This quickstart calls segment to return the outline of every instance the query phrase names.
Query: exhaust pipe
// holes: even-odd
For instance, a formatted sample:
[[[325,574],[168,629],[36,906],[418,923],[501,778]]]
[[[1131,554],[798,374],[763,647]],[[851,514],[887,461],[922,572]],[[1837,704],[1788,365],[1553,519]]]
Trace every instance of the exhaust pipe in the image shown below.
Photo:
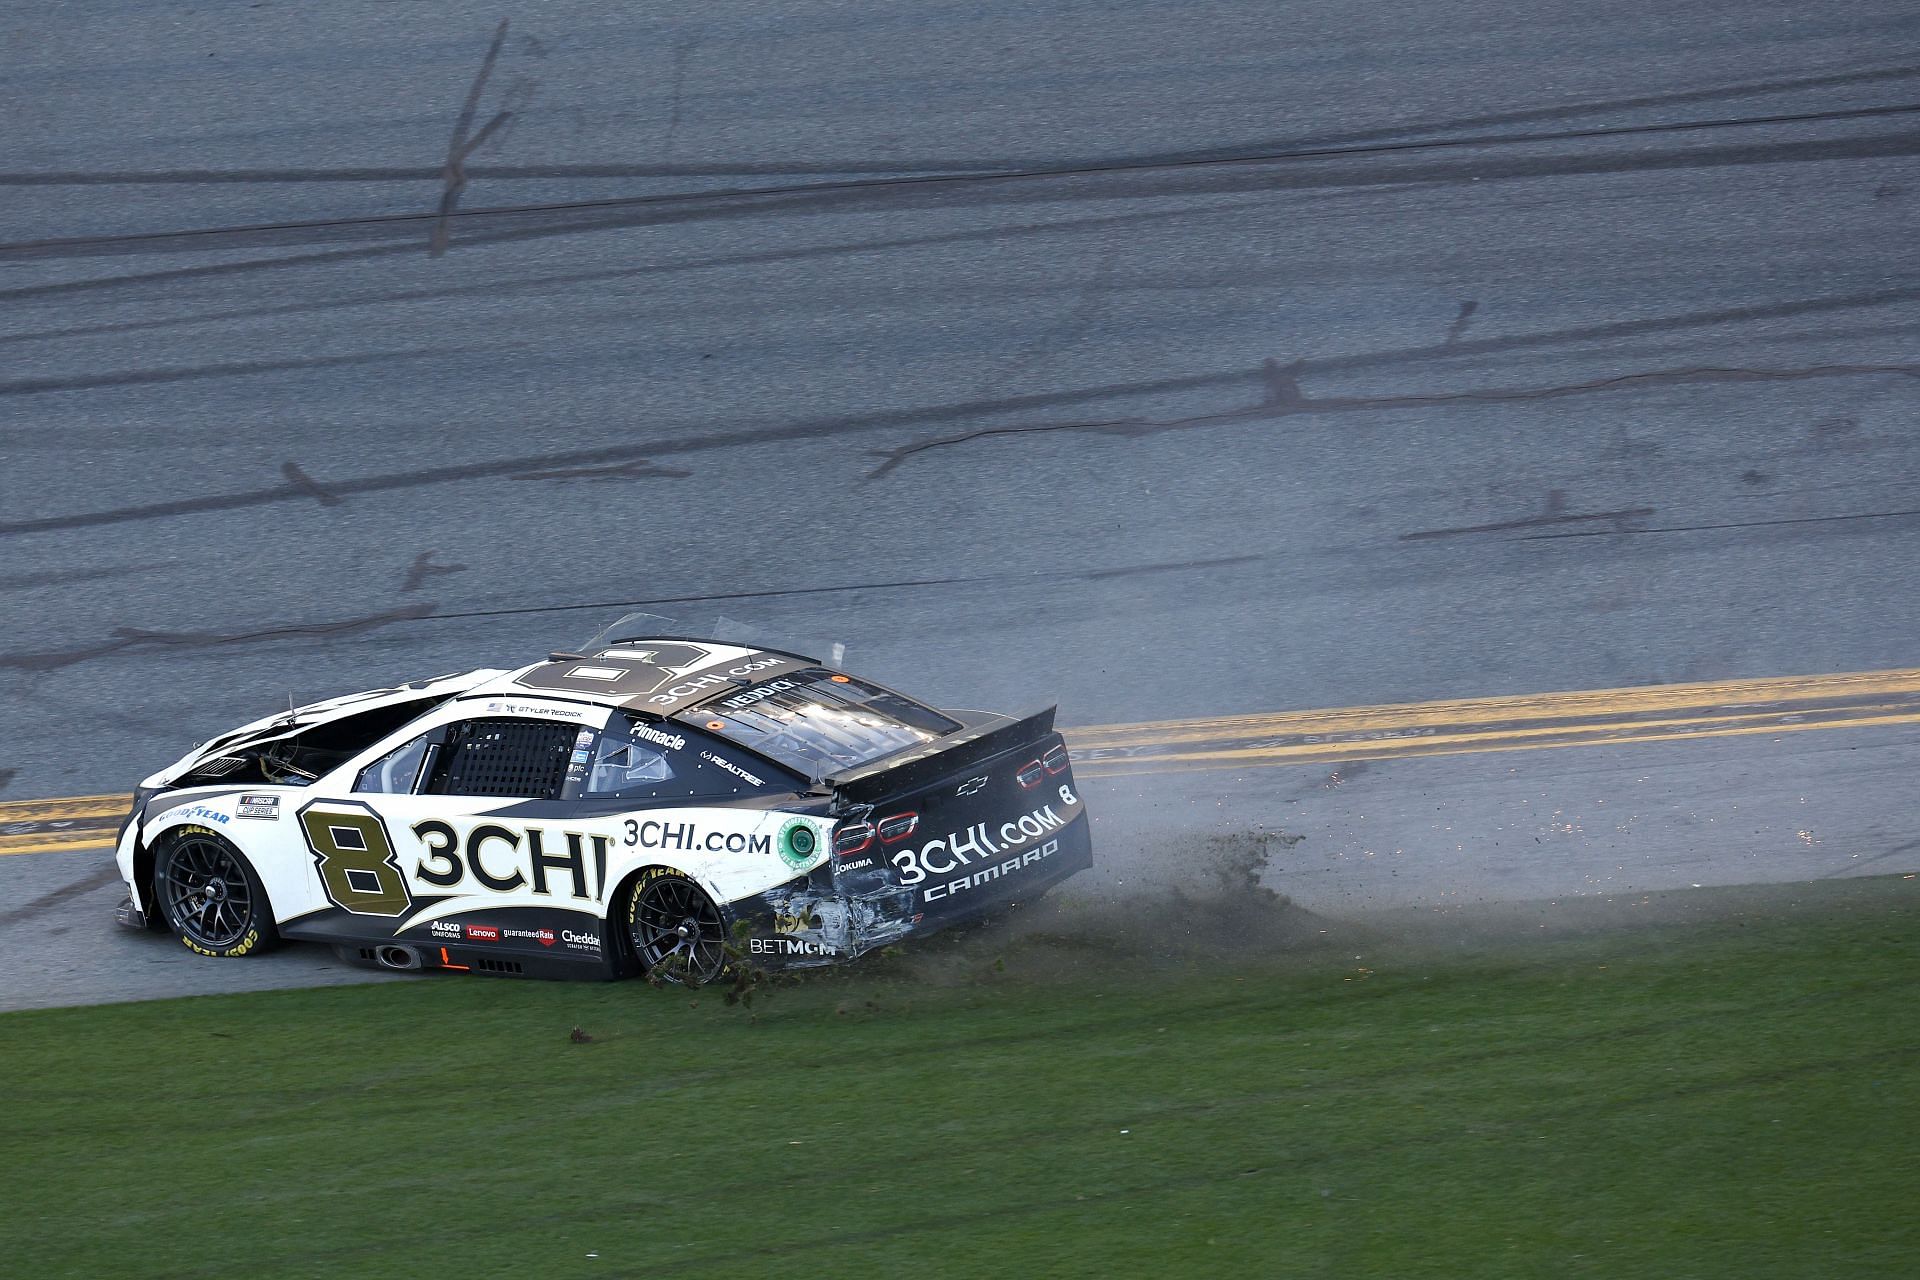
[[[411,947],[396,945],[386,945],[376,949],[376,960],[383,967],[394,970],[416,970],[422,967],[422,960],[419,952]]]

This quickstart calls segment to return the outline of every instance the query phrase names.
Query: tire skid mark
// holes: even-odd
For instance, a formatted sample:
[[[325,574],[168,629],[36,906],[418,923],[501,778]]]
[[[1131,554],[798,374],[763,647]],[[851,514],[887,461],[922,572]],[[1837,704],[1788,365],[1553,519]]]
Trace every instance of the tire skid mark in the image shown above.
[[[597,466],[533,470],[514,474],[508,477],[515,480],[560,481],[580,479],[598,481],[649,478],[689,478],[693,473],[688,470],[662,466],[643,457]]]
[[[436,603],[424,602],[345,620],[287,624],[253,631],[228,634],[208,632],[163,632],[124,627],[115,628],[109,643],[65,649],[26,653],[0,653],[0,670],[51,671],[134,649],[194,649],[263,642],[285,638],[354,634],[386,626],[422,620],[448,621],[586,611],[603,612],[649,606],[934,587],[1044,581],[1092,581],[1239,566],[1267,559],[1259,555],[1230,556],[1034,573],[1028,572],[961,577],[929,578],[608,601],[581,602],[484,610],[442,611]],[[442,566],[431,563],[431,550],[416,557],[401,590],[412,590],[431,576],[465,571],[465,565]]]
[[[1066,218],[930,234],[724,254],[649,265],[547,275],[469,285],[442,285],[357,297],[271,305],[142,321],[114,322],[0,336],[0,343],[88,336],[201,323],[331,310],[343,307],[440,300],[473,295],[493,296],[520,291],[741,266],[773,265],[893,249],[925,247],[1127,224],[1171,221],[1267,206],[1263,199],[1087,218]],[[21,287],[0,291],[0,301],[150,284],[169,284],[184,279],[372,259],[417,252],[409,241],[372,248],[358,248]],[[594,227],[572,225],[521,231],[467,234],[462,246],[518,243],[571,234]]]
[[[449,576],[468,571],[469,566],[465,564],[440,565],[434,562],[435,550],[429,549],[418,554],[407,569],[400,589],[402,593],[411,593],[420,589],[430,577]]]
[[[945,173],[509,205],[460,210],[446,206],[431,214],[392,214],[1,242],[0,258],[43,258],[111,250],[145,252],[165,248],[197,251],[255,243],[303,244],[303,237],[360,229],[401,231],[461,219],[539,218],[624,211],[621,226],[661,220],[662,211],[684,208],[679,220],[700,220],[773,209],[863,212],[894,208],[899,197],[930,194],[939,205],[1063,198],[1044,189],[1062,181],[1161,175],[1161,181],[1136,190],[1100,194],[1105,198],[1166,196],[1192,192],[1443,183],[1844,159],[1865,159],[1920,154],[1920,139],[1910,131],[1882,136],[1706,146],[1657,153],[1634,149],[1615,154],[1572,154],[1523,158],[1477,157],[1375,169],[1371,163],[1381,158],[1447,151],[1627,140],[1663,135],[1920,116],[1920,104],[1906,103],[1844,110],[1504,135],[1498,134],[1353,146],[1312,146],[1224,155],[1211,153],[1089,165],[1014,168],[984,173]],[[1000,194],[997,187],[1041,187],[1028,196]]]
[[[344,500],[321,485],[292,460],[283,463],[281,470],[290,485],[312,497],[323,507],[339,506]]]
[[[840,436],[922,422],[944,421],[988,413],[1073,403],[1102,393],[1080,390],[1040,393],[1008,399],[958,403],[914,410],[882,410],[862,415],[837,415],[774,426],[634,444],[606,446],[428,468],[332,481],[329,491],[342,497],[416,488],[451,482],[512,477],[528,471],[628,462],[665,453],[682,454]],[[123,523],[147,519],[269,505],[311,496],[297,486],[283,486],[139,505],[105,511],[0,522],[0,536]],[[1110,390],[1107,394],[1150,394],[1194,389],[1214,384],[1221,375],[1202,374],[1128,384]]]
[[[1309,396],[1298,388],[1297,365],[1282,367],[1270,360],[1265,371],[1267,395],[1256,405],[1214,413],[1164,419],[1125,418],[1000,426],[926,439],[874,453],[883,460],[866,474],[868,479],[882,478],[918,454],[993,438],[1052,433],[1096,434],[1133,439],[1158,434],[1293,416],[1546,401],[1625,389],[1690,385],[1789,382],[1876,375],[1920,378],[1920,362],[1865,365],[1828,365],[1774,369],[1701,366],[1642,371],[1579,382],[1532,387],[1481,387],[1455,391],[1374,396]]]
[[[1920,377],[1920,364],[1830,365],[1780,369],[1687,368],[1630,373],[1586,382],[1538,387],[1491,388],[1380,397],[1307,397],[1298,390],[1298,376],[1309,369],[1326,370],[1389,362],[1377,355],[1296,362],[1283,368],[1269,359],[1263,371],[1200,374],[908,409],[800,420],[784,425],[402,471],[332,482],[327,492],[344,497],[476,480],[519,477],[534,472],[633,464],[664,454],[683,454],[856,435],[873,431],[1116,398],[1201,390],[1261,379],[1268,392],[1261,404],[1179,419],[1115,419],[984,428],[872,452],[882,460],[867,472],[867,479],[881,478],[918,453],[995,437],[1041,432],[1073,432],[1134,437],[1290,415],[1551,400],[1634,386],[1785,382],[1881,374]],[[270,505],[312,496],[304,487],[289,485],[84,512],[0,522],[0,537],[117,524]],[[1640,332],[1673,324],[1664,319],[1567,331],[1553,341],[1580,340],[1629,328]],[[1422,354],[1465,354],[1488,344],[1463,342],[1454,346],[1395,352],[1390,360],[1412,359]],[[1495,350],[1529,340],[1497,339]]]
[[[464,166],[466,158],[513,118],[511,110],[501,110],[493,116],[477,135],[469,136],[486,84],[496,65],[508,33],[509,19],[502,18],[457,119],[441,173],[442,193],[429,240],[429,255],[438,257],[448,248],[451,220],[456,210],[460,194],[469,182]]]
[[[1745,83],[1491,113],[1427,123],[1417,121],[1302,140],[1266,140],[1212,150],[1223,156],[1300,147],[1355,144],[1462,130],[1588,116],[1610,111],[1631,110],[1919,78],[1920,65],[1897,66]],[[469,176],[500,179],[727,177],[866,173],[902,175],[954,170],[1006,171],[1006,162],[972,157],[926,159],[907,164],[875,164],[870,156],[808,163],[495,165],[470,167]],[[0,172],[0,186],[166,185],[383,182],[440,179],[445,169],[422,166],[355,167],[350,169],[283,168]],[[1173,158],[1177,153],[1087,159],[1083,166],[1137,164]],[[698,38],[675,50],[698,47]]]
[[[720,602],[920,588],[1044,582],[1095,581],[1129,577],[1180,573],[1239,566],[1266,561],[1267,555],[1242,555],[1057,571],[1049,573],[1028,572],[960,577],[925,578],[663,597],[585,602],[466,611],[442,611],[432,615],[435,620],[465,620],[584,611],[605,612],[676,604]]]
[[[156,385],[216,378],[239,377],[388,363],[453,353],[446,350],[411,350],[398,352],[298,358],[294,359],[205,364],[193,367],[119,371],[77,376],[31,378],[0,382],[0,397],[136,386]]]
[[[1461,303],[1456,317],[1450,326],[1441,345],[1449,347],[1456,345],[1466,332],[1479,305],[1478,300],[1466,300]]]
[[[230,633],[206,632],[169,632],[117,626],[106,643],[60,650],[0,655],[0,670],[16,670],[34,673],[47,672],[131,650],[194,650],[266,642],[285,638],[337,636],[357,634],[396,623],[432,616],[438,607],[431,603],[422,603],[346,619],[308,623],[293,623],[261,630]]]
[[[1602,522],[1612,526],[1612,532],[1637,532],[1627,527],[1627,521],[1651,517],[1657,510],[1648,506],[1601,512],[1553,514],[1468,526],[1449,527],[1399,534],[1400,541],[1416,541],[1562,525]]]
[[[1886,861],[1920,849],[1920,840],[1911,840],[1856,861],[1850,859],[1848,864],[1817,877],[1824,880],[1846,877],[1856,874],[1859,867]]]
[[[1693,533],[1768,527],[1833,525],[1865,521],[1920,518],[1920,508],[1885,511],[1829,514],[1820,516],[1788,517],[1758,520],[1602,530],[1590,530],[1528,535],[1518,540],[1533,541],[1560,540],[1576,538],[1628,535],[1653,535],[1675,533]]]
[[[15,574],[0,574],[0,591],[19,591],[51,586],[62,586],[149,573],[166,566],[154,564],[139,564],[96,568],[34,571]],[[4,777],[0,775],[0,786],[4,786]]]
[[[110,861],[106,867],[39,896],[23,904],[0,911],[0,925],[11,925],[33,918],[65,899],[90,893],[120,880],[118,867]]]

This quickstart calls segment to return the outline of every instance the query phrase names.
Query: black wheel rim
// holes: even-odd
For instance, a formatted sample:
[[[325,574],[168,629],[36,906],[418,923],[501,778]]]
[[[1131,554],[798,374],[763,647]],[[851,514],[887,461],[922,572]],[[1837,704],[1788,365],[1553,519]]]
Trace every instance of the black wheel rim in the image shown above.
[[[224,950],[241,942],[251,926],[255,902],[248,877],[236,854],[220,842],[190,835],[174,846],[163,867],[160,888],[165,915],[172,928],[191,941],[210,950]]]
[[[651,977],[688,985],[699,985],[718,977],[726,961],[723,923],[717,907],[695,883],[678,877],[662,877],[643,886],[636,897],[630,925],[632,941],[644,971]]]

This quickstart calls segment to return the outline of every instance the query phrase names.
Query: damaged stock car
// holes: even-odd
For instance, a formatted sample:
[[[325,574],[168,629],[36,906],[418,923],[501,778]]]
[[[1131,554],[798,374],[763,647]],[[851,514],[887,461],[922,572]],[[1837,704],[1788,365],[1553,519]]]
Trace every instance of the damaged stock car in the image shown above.
[[[1092,863],[1088,821],[1051,708],[1025,718],[933,708],[801,653],[705,638],[648,615],[630,615],[582,648],[514,671],[478,670],[304,706],[216,737],[140,785],[118,843],[118,867],[129,888],[121,923],[174,931],[190,949],[211,957],[245,957],[282,938],[328,942],[347,960],[395,969],[444,969],[501,975],[610,979],[639,973],[684,983],[710,982],[736,961],[777,969],[828,965],[1031,898]]]

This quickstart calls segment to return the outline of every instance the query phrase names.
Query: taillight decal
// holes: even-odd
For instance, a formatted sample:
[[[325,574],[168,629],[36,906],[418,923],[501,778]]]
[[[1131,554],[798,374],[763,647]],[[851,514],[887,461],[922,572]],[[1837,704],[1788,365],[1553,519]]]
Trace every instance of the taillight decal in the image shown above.
[[[873,824],[863,821],[842,824],[835,832],[833,844],[835,856],[846,857],[863,851],[871,845],[875,837],[875,830]]]
[[[889,816],[880,820],[876,825],[877,836],[883,844],[896,843],[912,835],[919,825],[919,815],[915,812],[906,812]]]
[[[1023,789],[1031,789],[1039,785],[1044,779],[1046,772],[1045,768],[1039,759],[1034,759],[1023,766],[1016,774],[1016,780]]]
[[[1057,745],[1046,753],[1042,760],[1047,773],[1054,775],[1064,772],[1068,767],[1070,762],[1067,750],[1064,745]]]

